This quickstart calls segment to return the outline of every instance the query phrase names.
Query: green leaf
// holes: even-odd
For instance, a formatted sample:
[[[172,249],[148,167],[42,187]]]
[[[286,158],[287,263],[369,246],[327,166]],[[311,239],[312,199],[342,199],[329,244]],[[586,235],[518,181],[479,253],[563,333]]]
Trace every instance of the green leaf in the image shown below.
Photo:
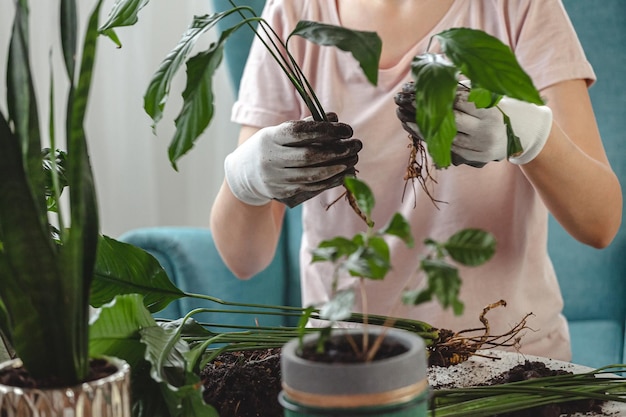
[[[313,252],[312,262],[327,261],[335,262],[340,258],[348,255],[354,252],[358,249],[358,245],[352,240],[342,237],[335,237],[335,238],[321,242]]]
[[[70,309],[65,324],[71,331],[75,358],[74,362],[80,371],[81,380],[89,371],[88,345],[89,293],[96,259],[99,231],[98,207],[93,174],[91,169],[84,124],[92,80],[98,34],[97,28],[102,1],[99,0],[89,17],[82,48],[80,67],[77,84],[70,85],[67,103],[67,152],[69,156],[67,171],[67,177],[70,190],[70,209],[71,229],[66,233],[67,237],[59,253],[59,268],[64,276],[65,298],[69,300]]]
[[[205,404],[202,398],[202,386],[199,375],[189,371],[188,366],[190,352],[189,347],[180,337],[180,332],[176,328],[150,327],[141,330],[142,342],[146,347],[146,358],[151,365],[151,375],[153,380],[161,383],[161,390],[171,414],[191,415],[196,416],[218,417],[216,410],[209,405]]]
[[[457,268],[441,260],[425,259],[421,261],[421,267],[427,276],[427,292],[437,299],[441,306],[445,309],[452,307],[455,315],[462,315],[463,304],[458,298],[461,286],[461,280]]]
[[[511,122],[510,117],[504,113],[502,113],[505,126],[506,126],[507,142],[507,156],[512,157],[519,156],[523,152],[523,148],[521,144],[520,138],[516,135],[513,129]]]
[[[410,225],[403,216],[399,213],[395,213],[390,221],[381,231],[382,234],[386,234],[396,236],[403,240],[409,248],[414,246],[414,240],[411,231]]]
[[[474,103],[477,108],[490,108],[497,105],[500,100],[502,96],[494,93],[486,89],[479,87],[476,85],[472,85],[472,87],[468,97],[468,101]]]
[[[177,72],[182,65],[200,37],[209,30],[222,18],[229,13],[224,12],[211,15],[195,16],[190,26],[185,32],[175,47],[167,55],[158,68],[150,82],[147,90],[144,96],[144,108],[146,112],[152,119],[154,126],[161,120],[165,104],[167,101],[172,81]],[[224,42],[232,30],[227,30],[220,38],[220,42]],[[222,49],[215,46],[210,46],[214,50]]]
[[[349,256],[344,265],[351,275],[361,277],[377,280],[383,279],[391,268],[389,248],[385,240],[381,237],[374,236],[369,238],[366,245],[360,246],[357,251]]]
[[[134,25],[138,20],[138,13],[150,0],[117,0],[110,12],[107,20],[99,29],[100,32],[107,32],[117,27],[130,26]]]
[[[382,42],[379,36],[375,32],[359,31],[354,31],[343,27],[309,21],[300,21],[290,35],[288,39],[292,36],[300,36],[314,43],[325,46],[334,46],[344,51],[350,52],[360,65],[366,77],[372,85],[377,85],[378,75],[378,69],[382,48]]]
[[[180,113],[175,120],[176,128],[175,134],[169,146],[169,158],[175,169],[177,160],[184,155],[192,148],[195,141],[206,128],[212,119],[214,112],[214,100],[212,84],[213,77],[223,57],[223,43],[217,43],[213,48],[199,54],[187,61],[187,84],[183,94],[183,106]]]
[[[76,0],[61,0],[60,24],[61,34],[61,42],[65,66],[69,79],[73,79],[75,68],[75,61],[77,54],[77,23]]]
[[[130,244],[120,242],[110,238],[103,236],[98,247],[98,254],[91,294],[91,304],[97,307],[109,302],[118,294],[142,294],[145,306],[153,313],[161,310],[174,300],[184,297],[185,293],[172,284],[163,268],[155,258],[147,252]]]
[[[367,218],[371,218],[372,211],[375,205],[375,198],[369,186],[364,182],[354,177],[346,177],[344,180],[344,184],[347,190],[353,195],[360,210],[365,214]]]
[[[451,237],[443,245],[446,250],[455,261],[467,266],[477,266],[482,264],[489,260],[494,255],[496,247],[496,242],[495,238],[491,233],[478,229],[465,229],[456,233]]]
[[[451,144],[457,132],[453,106],[457,89],[457,69],[436,59],[435,55],[425,54],[415,58],[412,63],[412,72],[415,83],[416,117],[416,123],[428,147],[428,151],[437,167],[442,168],[450,166],[451,162]]]
[[[439,42],[443,51],[448,59],[454,63],[471,81],[494,93],[541,105],[543,101],[529,76],[521,67],[510,48],[498,39],[480,30],[465,28],[454,28],[438,33],[435,37]]]
[[[90,324],[89,352],[91,356],[102,355],[115,356],[127,361],[132,368],[139,366],[144,359],[145,346],[142,344],[140,330],[152,327],[158,327],[157,323],[148,310],[144,307],[141,296],[137,294],[119,295],[111,302],[102,306],[93,314]]]
[[[355,297],[354,290],[348,290],[340,291],[332,297],[332,299],[325,303],[320,310],[319,314],[321,318],[332,321],[341,321],[350,317],[353,310]]]

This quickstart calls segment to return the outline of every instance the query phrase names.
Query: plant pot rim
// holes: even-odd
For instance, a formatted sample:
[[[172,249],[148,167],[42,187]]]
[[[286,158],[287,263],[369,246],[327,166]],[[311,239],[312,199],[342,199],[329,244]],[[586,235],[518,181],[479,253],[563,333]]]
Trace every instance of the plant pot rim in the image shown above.
[[[390,402],[396,402],[401,398],[424,392],[427,388],[427,365],[425,344],[422,338],[415,334],[407,331],[391,328],[368,327],[370,337],[375,337],[382,331],[387,332],[386,338],[390,338],[402,344],[407,348],[407,352],[388,358],[364,363],[325,363],[308,360],[298,356],[299,339],[290,340],[283,348],[281,359],[281,369],[283,389],[290,397],[310,397],[312,401],[304,400],[308,402],[322,402],[328,405],[334,404],[335,400],[341,404],[341,399],[351,398],[358,402],[367,401],[381,404],[388,397]],[[351,329],[335,329],[333,335],[340,336],[347,333],[354,335],[363,334],[363,328]],[[316,339],[317,334],[307,334],[303,340],[305,344]],[[364,396],[372,398],[368,400],[360,397]]]
[[[88,389],[99,386],[122,380],[130,373],[130,365],[124,360],[120,358],[109,356],[96,356],[89,359],[104,359],[115,366],[118,369],[110,375],[92,380],[68,386],[52,387],[39,388],[35,387],[19,387],[11,385],[7,385],[0,383],[0,392],[5,393],[7,389],[19,391],[26,393],[33,391],[45,392],[57,390],[67,390]],[[0,363],[0,370],[10,367],[16,369],[23,366],[22,362],[19,358],[15,358]]]

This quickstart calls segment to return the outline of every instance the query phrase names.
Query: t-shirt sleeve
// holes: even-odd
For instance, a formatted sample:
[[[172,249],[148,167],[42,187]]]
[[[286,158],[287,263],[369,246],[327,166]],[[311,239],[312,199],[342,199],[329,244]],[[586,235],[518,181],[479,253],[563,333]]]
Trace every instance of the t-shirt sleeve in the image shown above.
[[[238,97],[232,108],[231,117],[232,121],[239,124],[260,127],[275,125],[286,121],[300,118],[300,107],[299,98],[288,78],[262,42],[255,36],[247,62],[242,77]],[[291,1],[268,0],[262,14],[263,19],[271,26],[280,39],[284,40],[298,21],[298,11]],[[259,26],[258,30],[262,33],[263,29]]]
[[[510,17],[513,21],[517,21],[512,47],[521,65],[529,74],[539,90],[563,81],[578,79],[584,79],[590,87],[596,79],[594,71],[586,56],[578,37],[561,0],[529,0],[518,2],[506,2],[510,4],[517,4],[519,8],[512,7],[508,12],[516,14]]]

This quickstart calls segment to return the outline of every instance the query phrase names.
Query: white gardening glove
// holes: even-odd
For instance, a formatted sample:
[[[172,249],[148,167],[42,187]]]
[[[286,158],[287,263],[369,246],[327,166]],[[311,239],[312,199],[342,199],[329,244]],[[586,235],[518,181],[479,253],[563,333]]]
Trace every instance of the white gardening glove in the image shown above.
[[[267,204],[270,200],[275,199],[293,207],[325,190],[342,184],[345,175],[353,175],[358,158],[357,153],[363,148],[359,139],[351,139],[353,132],[349,125],[337,122],[337,116],[333,113],[328,113],[328,122],[313,121],[311,117],[303,120],[285,122],[279,125],[261,129],[229,154],[225,161],[225,178],[233,194],[244,203],[257,206]]]
[[[507,158],[507,135],[502,112],[509,116],[514,133],[519,137],[523,152],[508,158],[510,162],[520,165],[529,162],[537,156],[544,147],[552,125],[552,113],[548,106],[539,106],[507,97],[503,97],[498,104],[498,108],[477,109],[474,104],[467,100],[469,93],[469,81],[463,81],[459,87],[454,105],[457,133],[451,148],[452,153],[451,158],[454,165],[465,164],[480,168],[490,161],[500,161]],[[396,97],[396,101],[398,105],[397,114],[403,125],[404,129],[417,138],[422,138],[415,122],[415,101],[410,92],[414,88],[413,83],[407,83]]]

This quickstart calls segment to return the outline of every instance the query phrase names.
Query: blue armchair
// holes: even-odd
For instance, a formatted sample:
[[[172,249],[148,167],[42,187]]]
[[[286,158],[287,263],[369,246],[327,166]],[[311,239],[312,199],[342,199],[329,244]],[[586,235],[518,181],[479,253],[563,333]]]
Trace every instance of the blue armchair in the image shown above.
[[[551,218],[549,247],[563,290],[565,302],[565,314],[570,324],[574,362],[594,367],[615,363],[626,363],[625,340],[626,304],[626,226],[622,226],[618,236],[610,247],[600,251],[581,245],[564,232],[556,222]],[[288,210],[276,257],[268,268],[249,281],[241,281],[234,277],[222,262],[216,250],[209,230],[196,228],[160,227],[132,230],[121,236],[122,240],[143,248],[157,257],[176,285],[185,291],[212,295],[226,300],[281,305],[300,305],[298,258],[301,230],[301,209]],[[599,78],[590,91],[599,124],[611,162],[620,178],[626,179],[626,154],[621,139],[624,134],[623,122],[626,118],[624,95],[626,91],[625,79],[621,75],[626,65],[626,31],[626,3],[622,0],[563,0]],[[238,38],[229,40],[226,51],[226,61],[236,90],[251,38],[249,31],[239,31]],[[185,299],[178,301],[159,314],[163,317],[177,318],[192,308],[203,306],[216,307],[201,301]],[[240,323],[253,324],[255,317],[212,313],[207,313],[203,320],[231,325]],[[257,317],[261,325],[293,324],[291,320],[274,317]],[[249,2],[259,11],[263,2],[255,0]],[[216,8],[228,6],[224,0],[215,0]]]

